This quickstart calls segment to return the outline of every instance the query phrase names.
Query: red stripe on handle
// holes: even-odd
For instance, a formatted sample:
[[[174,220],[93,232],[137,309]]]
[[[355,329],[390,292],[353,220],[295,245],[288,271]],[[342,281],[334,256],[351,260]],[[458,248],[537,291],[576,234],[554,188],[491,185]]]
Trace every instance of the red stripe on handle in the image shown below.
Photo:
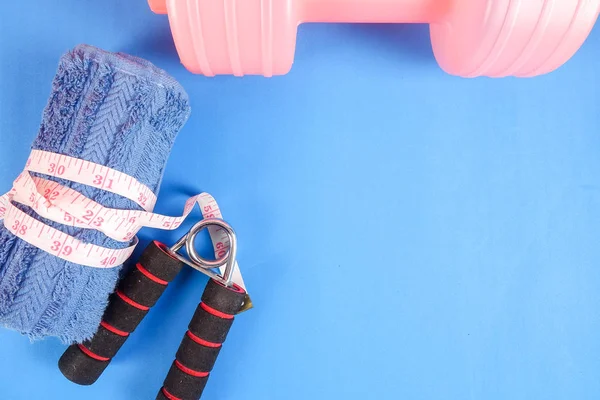
[[[119,290],[117,290],[116,293],[122,300],[133,307],[144,311],[148,311],[150,308],[146,306],[140,304],[131,299]]]
[[[220,343],[216,343],[207,341],[195,335],[190,331],[188,330],[186,334],[192,340],[198,344],[199,344],[206,347],[215,348],[221,347],[223,345]]]
[[[109,358],[103,357],[96,354],[91,351],[81,344],[78,345],[78,346],[81,351],[88,356],[93,359],[100,361],[108,361],[111,359]]]
[[[130,333],[120,330],[105,322],[106,321],[101,321],[100,325],[106,329],[107,330],[119,336],[125,337],[129,336]]]
[[[213,315],[224,319],[234,319],[234,315],[224,313],[217,310],[209,306],[202,302],[200,305],[204,310]]]
[[[169,282],[161,279],[155,276],[139,263],[137,263],[136,266],[139,271],[148,278],[153,281],[164,286],[168,285]]]
[[[209,372],[204,372],[196,371],[186,367],[177,360],[175,360],[175,365],[183,372],[191,376],[198,377],[207,377],[209,374]]]
[[[167,399],[172,400],[182,400],[182,399],[175,396],[170,393],[163,387],[162,390],[163,393]]]

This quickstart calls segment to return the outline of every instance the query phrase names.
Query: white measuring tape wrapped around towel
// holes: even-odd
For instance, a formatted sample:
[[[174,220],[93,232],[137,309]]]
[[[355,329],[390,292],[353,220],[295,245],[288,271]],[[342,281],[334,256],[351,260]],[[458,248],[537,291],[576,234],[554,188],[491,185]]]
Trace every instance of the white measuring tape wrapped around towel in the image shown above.
[[[10,192],[0,197],[0,219],[11,233],[30,244],[61,259],[93,268],[111,268],[122,264],[131,256],[138,242],[135,235],[143,226],[167,230],[177,229],[193,209],[195,204],[199,205],[204,218],[223,218],[215,198],[206,192],[190,198],[186,201],[183,214],[177,218],[151,213],[158,199],[150,189],[132,177],[116,170],[83,160],[63,155],[33,149],[26,164],[25,169],[14,182]],[[132,246],[122,249],[111,249],[83,242],[32,217],[18,209],[13,202],[29,206],[39,215],[47,219],[64,225],[97,230],[119,242],[133,242]],[[144,211],[111,209],[97,203],[78,192],[52,181],[32,176],[30,171],[71,181],[104,190],[127,198],[138,204]],[[217,258],[224,256],[229,248],[229,236],[221,229],[208,228]],[[236,263],[233,278],[235,283],[245,288],[241,274]]]

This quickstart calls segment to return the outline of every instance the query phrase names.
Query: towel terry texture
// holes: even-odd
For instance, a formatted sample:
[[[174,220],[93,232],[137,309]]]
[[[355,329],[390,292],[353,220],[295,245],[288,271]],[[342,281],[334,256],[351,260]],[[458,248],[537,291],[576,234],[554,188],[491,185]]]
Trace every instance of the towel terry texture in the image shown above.
[[[144,60],[118,53],[110,53],[82,44],[63,56],[60,61],[38,135],[33,144],[33,148],[72,156],[110,167],[132,176],[150,188],[157,194],[165,165],[176,135],[188,118],[190,110],[188,97],[182,87],[166,73]],[[83,342],[95,333],[107,304],[108,297],[114,290],[121,268],[101,269],[86,267],[59,259],[16,238],[0,224],[0,324],[29,336],[32,340],[52,336],[58,337],[65,343]],[[40,217],[27,207],[17,205],[30,215],[85,242],[112,248],[123,248],[129,244],[117,242],[94,230],[68,227],[48,221]],[[83,185],[46,177],[78,191],[104,206],[122,209],[140,209],[136,204],[120,196]]]

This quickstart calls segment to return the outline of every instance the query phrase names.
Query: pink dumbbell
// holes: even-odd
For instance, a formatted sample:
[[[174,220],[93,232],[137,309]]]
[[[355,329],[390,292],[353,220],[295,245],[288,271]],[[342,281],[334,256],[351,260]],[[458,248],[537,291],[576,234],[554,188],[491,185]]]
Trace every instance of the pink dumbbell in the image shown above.
[[[450,74],[468,77],[484,76],[497,77],[509,76],[528,77],[548,73],[563,65],[581,46],[593,27],[600,11],[600,0],[148,0],[153,11],[168,14],[176,46],[182,62],[191,72],[212,76],[219,74],[232,74],[238,76],[249,74],[269,76],[286,74],[292,67],[298,24],[305,22],[407,23],[429,23],[434,54],[441,67]]]

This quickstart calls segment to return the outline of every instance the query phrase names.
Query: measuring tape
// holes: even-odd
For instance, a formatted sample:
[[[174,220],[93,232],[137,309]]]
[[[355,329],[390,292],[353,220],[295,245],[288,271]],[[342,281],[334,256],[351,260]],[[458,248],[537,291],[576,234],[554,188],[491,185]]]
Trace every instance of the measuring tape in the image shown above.
[[[188,198],[181,216],[173,217],[152,213],[157,199],[152,191],[134,178],[119,171],[87,161],[63,155],[33,149],[24,170],[14,182],[11,191],[0,197],[0,218],[8,231],[28,243],[44,251],[67,261],[94,268],[111,268],[123,264],[132,254],[138,242],[135,235],[143,227],[171,230],[177,229],[192,211],[195,204],[199,205],[204,218],[223,218],[219,206],[210,194],[204,193]],[[56,182],[30,175],[33,172],[63,179],[97,188],[128,198],[140,206],[144,210],[122,210],[105,207],[80,193]],[[117,241],[133,244],[123,249],[112,249],[83,242],[28,215],[13,204],[18,203],[30,207],[40,216],[63,225],[96,230]],[[209,229],[216,257],[221,259],[227,252],[230,244],[228,235],[220,229]],[[244,288],[242,276],[236,263],[233,281]]]

